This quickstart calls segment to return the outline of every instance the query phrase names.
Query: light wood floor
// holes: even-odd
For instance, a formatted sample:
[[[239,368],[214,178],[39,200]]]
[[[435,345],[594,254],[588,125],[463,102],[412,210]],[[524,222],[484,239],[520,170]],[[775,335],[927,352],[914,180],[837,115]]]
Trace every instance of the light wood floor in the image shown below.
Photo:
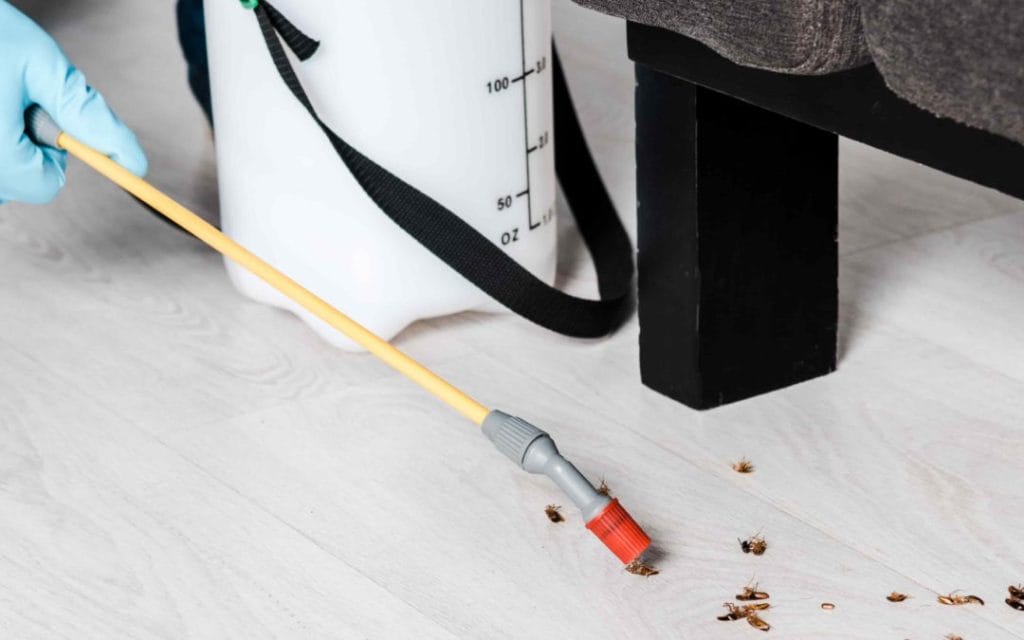
[[[658,577],[627,575],[567,508],[568,523],[553,526],[543,515],[545,504],[565,502],[548,482],[517,471],[464,422],[369,357],[333,352],[290,315],[243,300],[229,285],[218,258],[154,219],[102,180],[73,164],[65,193],[50,207],[0,206],[0,638],[739,638],[760,636],[743,622],[717,622],[723,603],[752,578],[771,594],[770,638],[940,639],[953,632],[968,640],[1024,638],[1024,614],[1003,605],[1007,585],[1024,581],[1024,203],[854,144],[842,146],[841,365],[835,375],[708,413],[696,413],[644,389],[638,382],[635,321],[607,341],[574,341],[554,336],[511,317],[472,315],[421,323],[400,336],[401,346],[489,403],[515,411],[549,429],[585,474],[605,480],[656,540]],[[187,91],[173,31],[173,3],[118,0],[47,3],[27,3],[139,132],[151,156],[153,180],[190,205],[212,212],[216,189],[209,134]],[[621,24],[569,6],[556,4],[562,48],[592,144],[625,219],[633,220],[631,77]],[[575,289],[593,287],[584,252],[566,231],[564,281]],[[935,595],[958,589],[984,597],[987,606],[941,607]],[[762,558],[741,554],[736,539],[761,531],[771,546]],[[740,477],[728,464],[746,454],[758,466],[754,474]],[[893,589],[914,596],[900,605],[884,600]]]

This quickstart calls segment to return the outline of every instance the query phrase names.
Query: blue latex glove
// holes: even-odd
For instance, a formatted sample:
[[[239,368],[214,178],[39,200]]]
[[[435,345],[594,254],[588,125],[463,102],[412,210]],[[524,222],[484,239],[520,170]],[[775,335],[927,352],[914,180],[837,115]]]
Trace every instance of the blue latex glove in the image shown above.
[[[63,130],[85,143],[101,151],[137,175],[145,175],[148,161],[133,132],[125,126],[109,108],[100,94],[88,85],[83,74],[70,63],[55,41],[39,26],[4,0],[0,0],[0,201],[13,200],[37,204],[46,203],[54,198],[65,182],[66,152],[34,144],[25,133],[24,112],[33,103],[41,105]]]

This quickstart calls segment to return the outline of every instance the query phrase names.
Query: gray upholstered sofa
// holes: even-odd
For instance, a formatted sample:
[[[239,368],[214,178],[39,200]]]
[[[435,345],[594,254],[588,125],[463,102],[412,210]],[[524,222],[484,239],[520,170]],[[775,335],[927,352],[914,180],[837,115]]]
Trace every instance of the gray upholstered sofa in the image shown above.
[[[639,313],[641,373],[645,384],[692,407],[709,408],[828,373],[836,367],[838,136],[846,136],[1024,199],[1024,3],[1018,0],[578,0],[579,4],[628,19],[629,54],[636,64]]]
[[[1024,142],[1024,2],[1009,0],[575,0],[580,4],[642,24],[664,27],[696,39],[737,64],[792,74],[825,74],[874,63],[893,92],[934,113]]]

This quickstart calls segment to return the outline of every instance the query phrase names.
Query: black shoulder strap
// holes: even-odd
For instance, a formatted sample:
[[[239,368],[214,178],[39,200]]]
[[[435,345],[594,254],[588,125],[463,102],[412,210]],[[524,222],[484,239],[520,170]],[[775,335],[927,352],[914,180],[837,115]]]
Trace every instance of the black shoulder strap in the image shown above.
[[[558,142],[556,146],[556,169],[582,236],[594,260],[599,281],[600,301],[570,296],[538,279],[456,214],[360,153],[332,131],[320,118],[304,90],[279,40],[278,34],[301,61],[310,58],[320,44],[302,33],[266,0],[261,0],[254,9],[271,58],[287,87],[317,123],[360,186],[385,214],[440,259],[509,309],[550,330],[576,337],[600,337],[616,329],[630,313],[633,270],[632,246],[598,174],[570,100],[568,88],[556,54],[553,64]]]

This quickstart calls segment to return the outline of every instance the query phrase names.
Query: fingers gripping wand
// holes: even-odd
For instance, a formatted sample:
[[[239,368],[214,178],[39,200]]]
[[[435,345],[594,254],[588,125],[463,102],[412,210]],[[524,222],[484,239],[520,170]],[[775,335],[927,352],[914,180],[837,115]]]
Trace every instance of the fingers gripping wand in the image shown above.
[[[28,132],[37,143],[65,150],[217,251],[236,262],[315,315],[365,348],[371,353],[482,428],[484,434],[498,450],[527,472],[546,475],[558,485],[581,511],[586,525],[622,562],[627,564],[637,559],[650,544],[650,539],[617,501],[601,493],[568,461],[561,455],[549,435],[526,421],[496,410],[490,410],[261,259],[192,212],[106,156],[64,132],[38,105],[30,107],[26,115]]]

